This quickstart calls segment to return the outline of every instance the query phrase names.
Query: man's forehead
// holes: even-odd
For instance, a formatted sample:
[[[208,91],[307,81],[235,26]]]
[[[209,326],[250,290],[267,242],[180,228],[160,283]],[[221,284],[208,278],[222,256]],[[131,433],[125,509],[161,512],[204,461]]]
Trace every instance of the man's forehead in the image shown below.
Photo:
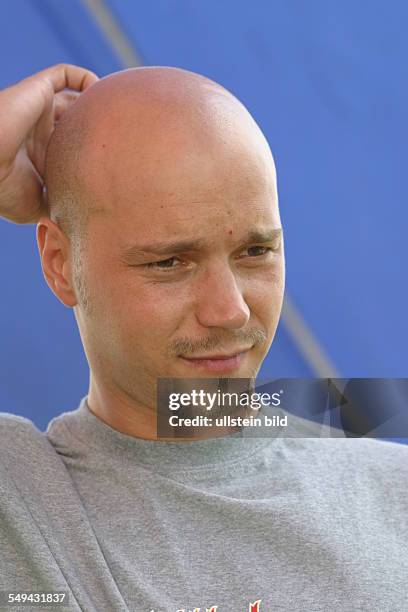
[[[150,90],[141,88],[137,96],[131,86],[125,85],[122,96],[112,96],[113,85],[127,79],[126,74],[112,80],[111,87],[102,83],[93,87],[95,105],[105,99],[104,113],[91,113],[81,154],[80,174],[91,215],[126,226],[136,224],[146,227],[146,221],[156,225],[166,217],[164,221],[184,226],[191,213],[193,223],[202,222],[207,214],[215,224],[228,209],[231,216],[235,216],[253,203],[261,208],[269,201],[276,200],[275,170],[268,144],[258,127],[247,111],[232,95],[223,93],[221,88],[207,85],[184,97],[171,88],[156,82]],[[207,104],[200,98],[208,89]],[[83,100],[92,94],[85,92]],[[143,100],[153,102],[150,107]]]
[[[196,174],[199,165],[200,174],[213,173],[221,161],[225,164],[236,161],[237,156],[246,158],[246,165],[257,162],[264,156],[270,172],[274,172],[273,162],[268,145],[259,128],[246,109],[232,96],[222,92],[221,87],[201,87],[188,96],[156,85],[149,91],[126,90],[124,95],[112,95],[114,89],[97,85],[93,88],[95,100],[86,106],[87,117],[86,130],[81,157],[81,165],[88,181],[102,189],[110,188],[116,183],[117,190],[137,177],[140,188],[159,189],[162,182],[166,184],[191,171]],[[103,112],[90,112],[93,106],[98,107],[105,101]],[[84,96],[86,102],[92,92]]]
[[[227,211],[229,215],[237,216],[246,209],[251,215],[253,209],[277,204],[276,179],[273,162],[249,151],[232,153],[221,150],[214,154],[205,150],[187,152],[183,155],[173,149],[169,142],[160,155],[153,152],[146,162],[146,151],[140,156],[137,150],[130,153],[114,156],[115,163],[97,164],[92,177],[88,176],[90,187],[100,205],[104,206],[116,214],[122,211],[126,217],[130,216],[136,220],[143,221],[145,215],[150,215],[156,222],[166,216],[171,223],[199,214],[212,216],[213,220]]]
[[[258,191],[275,189],[275,171],[272,157],[251,147],[245,138],[239,144],[226,140],[217,144],[197,143],[192,133],[190,141],[176,142],[170,138],[145,144],[135,136],[126,141],[119,140],[105,148],[101,146],[95,151],[96,143],[91,141],[84,153],[87,159],[83,167],[87,169],[84,178],[91,188],[103,198],[113,199],[114,203],[138,201],[142,202],[161,201],[166,208],[190,202],[210,201],[222,198],[222,194],[225,190],[245,193],[254,197]]]
[[[280,227],[280,220],[276,190],[260,190],[257,194],[242,190],[235,194],[226,189],[215,192],[211,190],[203,195],[194,192],[143,194],[137,192],[127,193],[125,197],[105,198],[95,205],[92,216],[105,232],[114,232],[123,237],[122,243],[127,242],[127,236],[146,236],[151,243],[156,236],[156,242],[177,240],[181,237],[191,236],[197,237],[198,233],[217,239],[217,232],[227,229],[235,235],[250,231],[262,231],[266,228]]]

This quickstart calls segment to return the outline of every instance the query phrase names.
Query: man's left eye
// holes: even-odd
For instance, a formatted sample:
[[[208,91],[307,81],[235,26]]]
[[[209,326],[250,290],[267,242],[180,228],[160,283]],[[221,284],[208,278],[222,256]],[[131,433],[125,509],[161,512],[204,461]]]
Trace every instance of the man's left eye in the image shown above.
[[[254,246],[248,248],[247,251],[250,257],[257,257],[268,254],[268,253],[272,251],[272,247]]]

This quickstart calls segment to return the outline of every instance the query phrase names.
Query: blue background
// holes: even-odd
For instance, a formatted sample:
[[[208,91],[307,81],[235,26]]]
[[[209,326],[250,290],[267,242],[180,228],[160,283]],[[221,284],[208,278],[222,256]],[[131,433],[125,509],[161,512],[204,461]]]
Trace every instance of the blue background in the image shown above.
[[[275,156],[287,261],[287,302],[301,322],[301,333],[285,308],[274,343],[261,371],[261,378],[322,376],[363,377],[408,377],[406,356],[408,297],[406,266],[408,251],[406,234],[408,225],[407,136],[408,81],[406,77],[408,4],[402,0],[392,2],[337,0],[259,0],[253,3],[228,0],[133,2],[129,0],[104,0],[108,14],[144,65],[171,65],[197,71],[223,84],[243,101],[265,133]],[[53,415],[75,408],[88,387],[88,370],[72,310],[65,308],[51,293],[42,276],[33,225],[18,226],[2,220],[0,227],[1,285],[0,316],[0,410],[30,417],[42,430]],[[102,76],[126,66],[126,62],[99,23],[90,5],[79,0],[3,0],[0,6],[0,87],[4,87],[51,64],[68,62],[86,66]],[[311,356],[317,349],[321,358],[318,364]]]

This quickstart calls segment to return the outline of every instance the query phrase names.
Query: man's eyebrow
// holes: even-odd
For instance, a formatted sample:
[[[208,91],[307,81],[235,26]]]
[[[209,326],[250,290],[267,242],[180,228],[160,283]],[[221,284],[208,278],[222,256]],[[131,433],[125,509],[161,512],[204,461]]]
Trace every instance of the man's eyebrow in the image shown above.
[[[191,251],[197,251],[205,248],[205,240],[201,239],[194,239],[190,240],[186,240],[167,242],[159,242],[146,244],[134,245],[124,248],[122,252],[122,258],[126,259],[134,257],[140,257],[147,254],[162,255],[181,253]],[[251,231],[242,239],[241,244],[260,243],[265,243],[274,241],[281,237],[282,233],[282,228],[275,228],[267,231],[257,230]]]
[[[253,243],[264,243],[276,241],[277,239],[281,238],[283,231],[281,227],[276,228],[269,230],[264,231],[262,230],[258,230],[250,231],[246,237],[243,241],[244,244]]]
[[[142,245],[135,245],[125,248],[122,252],[122,256],[126,258],[137,256],[142,256],[146,254],[150,254],[163,255],[171,253],[178,253],[202,249],[205,244],[203,240],[182,240],[184,241],[164,242],[159,242]]]

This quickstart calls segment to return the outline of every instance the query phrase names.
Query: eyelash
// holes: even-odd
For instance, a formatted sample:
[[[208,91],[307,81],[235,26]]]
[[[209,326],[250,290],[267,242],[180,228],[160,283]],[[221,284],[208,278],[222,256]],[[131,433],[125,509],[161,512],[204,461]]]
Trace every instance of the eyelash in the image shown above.
[[[178,267],[171,266],[162,268],[157,264],[160,264],[174,260],[179,259],[175,256],[164,260],[162,260],[145,264],[146,267],[150,269],[164,271],[177,269]],[[271,252],[278,250],[271,247],[257,246],[251,246],[253,247],[248,247],[247,252],[251,249],[264,249],[264,252],[262,254],[253,256],[252,257],[256,258],[260,258],[267,255]]]

